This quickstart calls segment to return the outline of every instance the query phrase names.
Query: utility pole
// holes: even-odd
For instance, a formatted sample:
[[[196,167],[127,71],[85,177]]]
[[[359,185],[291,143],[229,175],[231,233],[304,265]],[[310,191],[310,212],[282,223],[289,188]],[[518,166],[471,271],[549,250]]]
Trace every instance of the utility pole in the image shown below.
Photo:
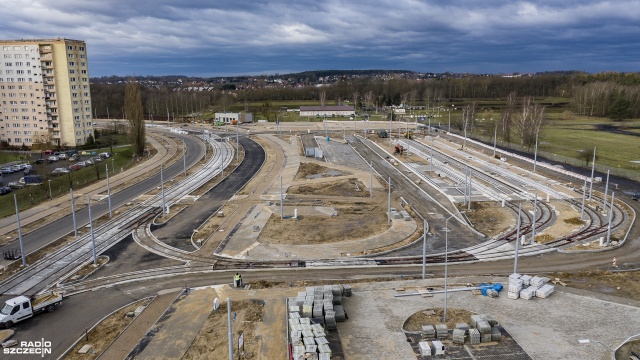
[[[616,193],[612,192],[611,199],[610,209],[609,214],[609,219],[607,229],[607,241],[606,245],[609,246],[611,245],[610,237],[611,233],[611,226],[613,215],[614,202],[615,194]]]
[[[584,216],[584,212],[586,193],[586,182],[587,178],[585,177],[583,188],[583,193],[581,209],[581,213],[580,220],[583,220]]]
[[[517,273],[518,258],[518,254],[520,238],[520,234],[521,216],[521,203],[519,203],[518,212],[517,228],[517,232],[515,248],[514,270],[513,274],[514,273]]]
[[[75,206],[75,202],[73,194],[73,190],[71,186],[70,187],[71,205],[72,211],[72,215],[74,227],[74,235],[76,239],[78,236],[77,224],[76,219]]]
[[[108,198],[109,214],[110,218],[112,218],[112,206],[111,201],[110,186],[109,177],[108,164],[105,164],[106,174],[107,190],[108,194]]]
[[[536,226],[537,212],[537,192],[535,193],[534,206],[534,211],[532,225],[532,235],[530,243],[530,245],[533,245],[535,241]]]
[[[596,157],[596,147],[594,147],[593,159],[592,164],[592,168],[590,185],[589,194],[589,199],[591,202],[592,198],[592,193],[594,178],[595,163]]]
[[[535,150],[534,153],[534,161],[533,172],[537,171],[536,170],[537,159],[538,141],[539,132],[536,132]]]
[[[608,190],[609,177],[610,175],[610,170],[607,170],[607,175],[605,188],[603,200],[603,209],[606,213],[607,196]]]
[[[493,155],[495,159],[496,153],[497,137],[497,124],[495,125],[494,134],[494,140]]]
[[[26,261],[24,248],[23,244],[23,240],[21,228],[20,223],[19,209],[17,201],[17,197],[15,193],[14,194],[14,200],[16,212],[17,227],[18,229],[19,241],[21,254],[22,266],[26,266]]]
[[[373,197],[372,184],[373,173],[372,160],[370,162],[370,187],[369,185],[370,191],[370,195],[371,199]]]
[[[92,243],[93,257],[94,266],[95,265],[97,265],[96,245],[95,242],[94,231],[92,218],[91,207],[91,202],[90,195],[87,195],[88,201],[88,207],[90,226],[90,231]]]
[[[280,176],[280,211],[281,219],[283,219],[283,189],[282,180],[282,176]]]
[[[426,249],[427,229],[427,222],[425,218],[423,221],[423,249],[422,270],[422,279],[424,280],[426,276]]]
[[[231,307],[231,299],[229,296],[227,300],[228,314],[228,336],[229,356],[229,360],[234,360],[233,347],[233,337],[232,328]]]
[[[391,184],[391,179],[389,176],[388,189],[388,222],[391,222]]]
[[[163,164],[161,164],[160,172],[161,180],[161,189],[162,207],[162,211],[163,217],[166,213],[165,198],[164,188],[163,171]]]

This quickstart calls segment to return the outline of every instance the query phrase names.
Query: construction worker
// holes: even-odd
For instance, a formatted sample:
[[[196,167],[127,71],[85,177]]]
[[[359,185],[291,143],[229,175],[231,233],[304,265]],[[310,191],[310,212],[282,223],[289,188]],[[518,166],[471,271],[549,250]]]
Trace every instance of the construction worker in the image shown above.
[[[241,279],[241,275],[240,277],[239,273],[236,273],[234,279],[234,286],[236,287],[240,287]]]

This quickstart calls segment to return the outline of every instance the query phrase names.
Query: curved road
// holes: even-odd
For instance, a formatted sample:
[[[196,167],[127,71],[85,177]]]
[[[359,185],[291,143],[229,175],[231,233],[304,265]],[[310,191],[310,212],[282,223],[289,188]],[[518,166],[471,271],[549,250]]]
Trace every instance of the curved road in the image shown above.
[[[73,232],[73,219],[71,215],[67,216],[39,228],[27,234],[23,235],[23,241],[26,254],[33,252],[59,238]],[[156,187],[160,184],[160,175],[159,172],[150,177],[116,193],[111,195],[112,208],[116,208]],[[187,152],[186,160],[189,167],[198,162],[204,155],[204,144],[200,141],[185,135],[171,134],[172,136],[185,141]],[[163,174],[165,181],[183,172],[183,161],[178,161],[164,170]],[[94,219],[108,213],[108,204],[106,200],[105,201],[93,202],[91,207],[92,215]],[[89,223],[88,208],[86,208],[76,211],[76,220],[79,228]],[[0,252],[6,249],[15,248],[19,247],[17,240],[4,246],[0,247]]]

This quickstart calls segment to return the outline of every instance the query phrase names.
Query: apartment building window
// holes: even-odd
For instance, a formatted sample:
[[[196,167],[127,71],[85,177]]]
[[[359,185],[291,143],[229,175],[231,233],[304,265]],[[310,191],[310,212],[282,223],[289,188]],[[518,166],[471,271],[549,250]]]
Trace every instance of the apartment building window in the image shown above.
[[[76,78],[75,77],[71,77],[70,80],[71,82],[75,82],[76,80]]]
[[[12,62],[5,62],[5,66],[10,67],[12,66]]]
[[[82,79],[83,82],[87,82],[88,80],[88,78],[84,77]]]
[[[68,54],[68,58],[72,59],[73,58],[75,57],[74,54]]]
[[[86,56],[82,54],[78,56],[82,59],[85,59],[86,57]]]
[[[73,69],[69,71],[71,75],[72,74],[75,74],[75,69],[74,71]]]
[[[23,66],[23,63],[21,62],[16,62],[15,65],[18,66]]]
[[[75,62],[69,62],[69,66],[75,66]]]
[[[19,131],[13,131],[13,135],[21,135],[21,132]]]
[[[86,91],[84,94],[85,97],[88,97],[89,95],[88,91],[87,93]]]
[[[82,75],[83,74],[87,74],[87,70],[83,70],[85,69],[81,70]]]
[[[81,47],[83,46],[79,47],[80,52],[81,51],[85,51],[85,47]]]
[[[14,139],[15,143],[21,143],[22,142],[21,138],[16,138]]]
[[[88,112],[90,112],[91,109],[89,107],[85,107],[85,111]]]
[[[17,78],[17,82],[25,82],[25,78]]]
[[[86,62],[80,62],[80,66],[85,67],[86,66]]]
[[[74,116],[74,120],[80,120],[80,116]]]
[[[16,74],[21,75],[19,74],[24,74],[24,70],[18,70],[17,69]]]
[[[71,88],[72,90],[76,90],[77,89],[77,85],[72,85]]]
[[[29,116],[22,116],[22,120],[29,120]],[[28,124],[24,124],[26,128],[27,126],[28,128]]]
[[[3,46],[3,51],[10,51],[11,50],[9,46]]]
[[[12,70],[6,70],[6,75],[13,75],[14,73],[14,71]]]
[[[19,59],[23,58],[22,57],[22,54],[14,54],[14,58]]]
[[[90,101],[88,100],[84,100],[84,104],[90,104]]]
[[[67,50],[73,50],[73,46],[69,45],[67,46]]]
[[[78,96],[78,94],[76,93],[72,93],[72,97],[77,98]]]

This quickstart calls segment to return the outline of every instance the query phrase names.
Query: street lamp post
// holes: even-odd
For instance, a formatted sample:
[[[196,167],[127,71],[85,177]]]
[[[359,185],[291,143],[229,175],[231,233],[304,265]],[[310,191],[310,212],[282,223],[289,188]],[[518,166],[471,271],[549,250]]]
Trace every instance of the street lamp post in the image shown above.
[[[444,311],[443,322],[446,323],[447,311],[448,286],[448,234],[449,230],[448,227],[448,223],[449,219],[455,216],[457,214],[453,214],[447,218],[446,217],[445,224],[445,266],[444,292],[445,296],[444,307]],[[460,212],[461,214],[465,212]]]
[[[50,199],[52,199],[51,181],[49,178],[48,182],[49,192]]]

